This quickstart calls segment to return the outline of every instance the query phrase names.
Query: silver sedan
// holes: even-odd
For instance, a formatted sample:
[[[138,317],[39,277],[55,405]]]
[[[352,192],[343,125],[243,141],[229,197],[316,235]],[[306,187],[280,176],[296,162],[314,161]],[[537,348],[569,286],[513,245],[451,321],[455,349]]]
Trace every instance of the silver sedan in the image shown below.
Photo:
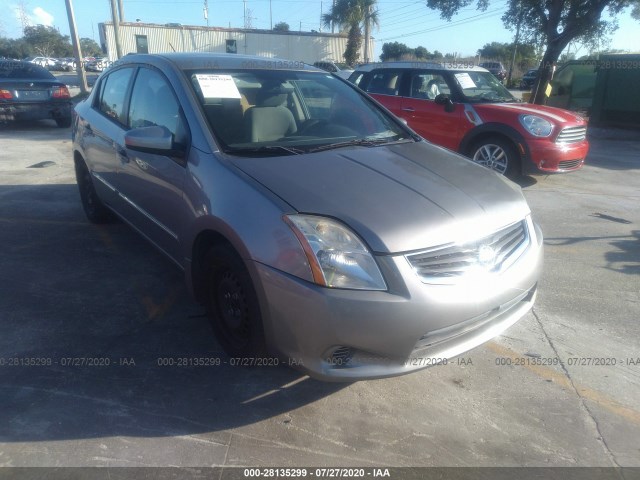
[[[194,298],[206,307],[219,343],[231,357],[242,359],[243,364],[263,365],[280,358],[322,380],[353,380],[398,375],[442,363],[500,334],[532,308],[542,264],[542,237],[518,186],[493,172],[447,150],[427,143],[371,98],[340,78],[302,63],[258,57],[206,54],[166,54],[158,55],[128,55],[102,75],[88,98],[77,106],[73,127],[73,152],[81,200],[88,219],[99,224],[119,216],[182,268]]]

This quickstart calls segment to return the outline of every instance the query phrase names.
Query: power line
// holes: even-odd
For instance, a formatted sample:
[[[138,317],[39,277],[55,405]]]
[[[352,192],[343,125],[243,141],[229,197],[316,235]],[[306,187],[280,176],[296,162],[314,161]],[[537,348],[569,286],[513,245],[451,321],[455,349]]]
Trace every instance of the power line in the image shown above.
[[[502,13],[502,9],[497,9],[491,11],[476,15],[456,22],[452,22],[442,25],[418,31],[408,33],[392,37],[383,38],[377,41],[384,41],[397,39],[429,32],[436,31],[461,25],[471,23],[493,17],[498,15]]]

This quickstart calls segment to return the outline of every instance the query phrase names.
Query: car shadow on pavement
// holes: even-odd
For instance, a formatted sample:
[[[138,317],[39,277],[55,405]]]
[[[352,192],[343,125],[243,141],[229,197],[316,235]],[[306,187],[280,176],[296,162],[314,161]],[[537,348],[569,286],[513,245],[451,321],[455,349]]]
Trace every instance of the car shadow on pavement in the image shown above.
[[[616,272],[632,275],[640,275],[640,230],[632,230],[629,235],[602,236],[584,237],[557,237],[545,238],[545,244],[556,246],[564,246],[573,245],[584,242],[595,241],[607,241],[612,249],[604,253],[604,258],[607,263],[606,268]],[[590,215],[618,223],[626,224],[631,223],[625,220],[603,215]]]
[[[248,368],[234,365],[219,347],[201,307],[194,302],[187,293],[182,272],[123,223],[95,227],[85,220],[75,185],[0,186],[0,262],[3,274],[0,278],[0,406],[0,442],[77,439],[117,436],[170,436],[222,431],[278,416],[338,392],[348,385],[318,382],[284,365]]]

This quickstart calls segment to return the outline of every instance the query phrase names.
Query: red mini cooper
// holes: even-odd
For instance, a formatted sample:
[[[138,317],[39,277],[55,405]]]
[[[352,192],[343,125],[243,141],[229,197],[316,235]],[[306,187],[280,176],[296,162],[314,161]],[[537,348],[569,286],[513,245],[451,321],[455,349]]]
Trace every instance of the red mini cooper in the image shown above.
[[[581,168],[590,147],[586,138],[586,122],[582,117],[565,110],[519,102],[487,69],[461,64],[449,65],[415,62],[391,62],[362,65],[348,79],[367,92],[427,140],[467,156],[475,161],[510,177],[521,174],[566,172]]]

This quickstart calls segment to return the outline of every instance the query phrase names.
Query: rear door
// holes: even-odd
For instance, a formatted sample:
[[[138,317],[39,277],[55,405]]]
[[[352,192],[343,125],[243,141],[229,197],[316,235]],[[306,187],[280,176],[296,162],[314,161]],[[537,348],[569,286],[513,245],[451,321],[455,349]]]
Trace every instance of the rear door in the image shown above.
[[[451,89],[443,72],[431,70],[412,70],[410,73],[408,93],[401,98],[400,117],[406,120],[409,126],[426,139],[436,144],[456,151],[460,142],[461,132],[460,124],[462,113],[464,109],[462,105],[454,103],[454,108],[452,112],[446,112],[444,105],[436,104],[435,99],[439,94],[451,95]]]
[[[123,201],[116,195],[117,173],[121,163],[120,158],[121,150],[118,146],[124,144],[124,136],[127,126],[128,95],[135,69],[131,67],[116,69],[102,78],[97,88],[99,88],[89,115],[81,119],[81,139],[90,171],[95,179],[94,184],[101,198],[119,212],[123,211]]]

